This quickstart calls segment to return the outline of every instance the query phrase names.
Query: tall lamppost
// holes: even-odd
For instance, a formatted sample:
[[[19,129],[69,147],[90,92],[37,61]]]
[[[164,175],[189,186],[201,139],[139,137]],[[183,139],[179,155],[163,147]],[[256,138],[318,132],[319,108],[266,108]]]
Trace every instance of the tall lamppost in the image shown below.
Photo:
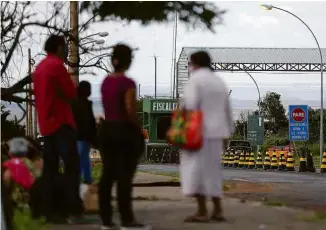
[[[259,87],[256,81],[252,75],[248,72],[245,70],[244,71],[253,81],[257,89],[258,93],[258,98],[259,96],[258,101],[258,113],[260,119],[261,113],[261,96]]]
[[[321,97],[320,102],[321,100],[320,113],[320,161],[322,164],[323,152],[323,141],[324,137],[323,128],[323,103],[323,58],[322,52],[318,41],[315,35],[311,29],[303,20],[293,13],[281,8],[271,5],[265,4],[260,5],[265,9],[268,10],[276,9],[287,13],[291,15],[296,18],[303,23],[310,32],[312,35],[318,47],[319,52],[320,56],[320,64],[321,84],[320,89]]]

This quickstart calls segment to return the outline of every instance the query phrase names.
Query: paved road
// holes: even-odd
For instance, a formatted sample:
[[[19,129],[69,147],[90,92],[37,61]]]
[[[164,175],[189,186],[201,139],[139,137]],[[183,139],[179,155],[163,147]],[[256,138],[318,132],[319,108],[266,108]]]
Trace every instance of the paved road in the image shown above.
[[[251,170],[231,169],[223,169],[223,175],[225,180],[240,180],[254,182],[262,183],[266,182],[275,183],[296,183],[315,184],[326,183],[326,175],[315,174],[311,173],[286,172],[273,171]],[[169,165],[150,164],[146,165],[140,165],[138,169],[145,171],[170,172],[179,172],[178,165]]]
[[[272,193],[266,194],[238,194],[237,197],[241,197],[247,199],[252,199],[256,200],[266,196],[268,198],[303,207],[316,207],[326,211],[326,175],[311,173],[286,172],[272,171],[252,170],[230,169],[223,169],[223,175],[224,179],[234,181],[238,180],[256,183],[267,183],[278,184],[277,188]],[[140,165],[138,169],[145,171],[168,172],[178,172],[178,165]]]

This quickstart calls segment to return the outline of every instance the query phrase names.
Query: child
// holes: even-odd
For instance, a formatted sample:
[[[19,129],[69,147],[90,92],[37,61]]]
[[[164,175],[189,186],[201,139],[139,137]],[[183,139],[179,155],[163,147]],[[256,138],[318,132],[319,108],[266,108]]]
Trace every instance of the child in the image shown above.
[[[40,159],[40,155],[32,146],[27,139],[20,137],[11,139],[8,143],[2,143],[1,148],[2,154],[8,158],[2,165],[2,197],[3,201],[4,217],[6,224],[7,229],[9,230],[13,229],[14,202],[12,195],[15,184],[24,191],[31,189],[34,183],[36,178],[38,178],[41,172],[42,164],[42,160]]]
[[[5,186],[10,186],[12,182],[16,183],[16,184],[21,186],[28,191],[34,183],[36,178],[40,176],[41,171],[42,167],[42,161],[40,157],[33,154],[29,154],[29,142],[24,138],[20,137],[16,137],[9,141],[9,157],[11,158],[3,163],[4,171],[3,178]]]
[[[81,81],[78,86],[77,91],[77,99],[73,102],[72,106],[72,110],[74,115],[75,121],[77,128],[77,148],[79,153],[80,159],[80,165],[81,173],[86,184],[92,184],[93,181],[91,175],[90,150],[92,144],[96,144],[97,136],[96,127],[96,123],[92,108],[92,102],[88,99],[91,94],[91,86],[89,82],[85,81]]]

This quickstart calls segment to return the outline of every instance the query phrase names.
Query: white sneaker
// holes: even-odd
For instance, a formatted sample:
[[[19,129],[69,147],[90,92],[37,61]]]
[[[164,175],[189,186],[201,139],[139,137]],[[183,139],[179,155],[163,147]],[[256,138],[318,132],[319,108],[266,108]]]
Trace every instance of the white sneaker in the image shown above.
[[[138,223],[134,223],[134,224],[127,226],[121,226],[120,230],[152,230],[152,227],[150,225],[146,225]]]

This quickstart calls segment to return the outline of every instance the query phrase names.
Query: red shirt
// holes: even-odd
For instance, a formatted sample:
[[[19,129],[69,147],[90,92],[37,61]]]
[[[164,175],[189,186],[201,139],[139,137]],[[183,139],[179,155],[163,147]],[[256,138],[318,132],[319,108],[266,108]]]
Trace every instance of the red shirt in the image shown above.
[[[62,125],[66,124],[75,129],[75,122],[69,102],[72,98],[76,97],[76,89],[61,59],[49,53],[46,58],[42,60],[33,73],[33,78],[35,99],[35,103],[41,134],[44,136],[50,135],[59,129]]]

